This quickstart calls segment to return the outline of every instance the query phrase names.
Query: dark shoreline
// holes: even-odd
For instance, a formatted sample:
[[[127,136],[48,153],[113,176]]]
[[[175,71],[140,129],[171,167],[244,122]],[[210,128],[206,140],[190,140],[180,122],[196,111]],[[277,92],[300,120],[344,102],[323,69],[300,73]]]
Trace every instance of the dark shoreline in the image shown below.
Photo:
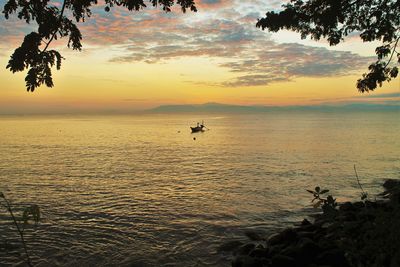
[[[287,228],[268,237],[264,237],[254,233],[246,233],[252,241],[245,244],[234,242],[222,246],[221,250],[229,250],[233,251],[232,267],[396,267],[400,266],[400,180],[387,180],[383,185],[385,191],[379,195],[380,199],[372,201],[368,200],[356,202],[347,202],[340,204],[333,214],[323,213],[316,214],[312,220],[305,219],[298,225],[291,228]]]

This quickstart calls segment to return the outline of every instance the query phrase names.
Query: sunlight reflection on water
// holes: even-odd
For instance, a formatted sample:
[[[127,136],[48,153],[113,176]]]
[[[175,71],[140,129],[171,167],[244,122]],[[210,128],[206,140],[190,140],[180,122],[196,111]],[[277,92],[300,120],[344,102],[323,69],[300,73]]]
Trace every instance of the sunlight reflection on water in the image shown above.
[[[329,188],[341,200],[356,199],[359,193],[353,171],[353,164],[357,164],[364,188],[373,194],[379,192],[382,180],[386,178],[399,178],[400,168],[399,113],[301,113],[272,113],[252,115],[206,115],[202,116],[182,115],[101,116],[0,117],[0,187],[9,189],[5,192],[15,204],[38,203],[42,208],[45,219],[38,227],[34,236],[27,236],[34,260],[40,266],[159,266],[230,266],[229,255],[218,254],[217,249],[225,240],[244,239],[243,232],[247,229],[255,229],[267,233],[291,224],[306,214],[310,199],[304,189],[319,185]],[[2,210],[0,224],[0,240],[17,241]],[[18,251],[13,253],[0,252],[0,263],[13,264],[21,261]],[[188,127],[203,119],[211,130],[193,135]]]

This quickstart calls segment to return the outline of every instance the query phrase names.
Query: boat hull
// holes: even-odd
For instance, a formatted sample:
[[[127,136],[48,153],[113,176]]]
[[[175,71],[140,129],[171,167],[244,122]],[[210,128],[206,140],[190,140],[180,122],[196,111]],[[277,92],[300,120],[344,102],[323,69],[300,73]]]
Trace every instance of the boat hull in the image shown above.
[[[204,126],[199,126],[195,127],[190,127],[192,132],[192,133],[199,132],[205,131],[203,130]]]

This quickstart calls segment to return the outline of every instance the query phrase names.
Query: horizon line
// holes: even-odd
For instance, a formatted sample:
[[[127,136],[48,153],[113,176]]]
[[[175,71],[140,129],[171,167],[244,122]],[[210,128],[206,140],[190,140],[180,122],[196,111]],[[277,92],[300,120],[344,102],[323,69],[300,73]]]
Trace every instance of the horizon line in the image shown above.
[[[36,116],[67,115],[127,115],[174,113],[192,113],[196,112],[209,113],[217,112],[224,113],[251,113],[249,112],[259,113],[271,111],[318,111],[322,112],[337,111],[345,111],[349,112],[354,111],[400,111],[400,103],[368,103],[370,102],[327,103],[312,105],[261,105],[263,104],[245,105],[224,103],[212,102],[208,102],[200,104],[163,104],[151,108],[139,109],[121,109],[115,108],[82,110],[81,108],[75,110],[71,108],[67,109],[51,110],[47,111],[31,109],[33,110],[15,111],[0,111],[0,116],[23,116],[36,115]]]

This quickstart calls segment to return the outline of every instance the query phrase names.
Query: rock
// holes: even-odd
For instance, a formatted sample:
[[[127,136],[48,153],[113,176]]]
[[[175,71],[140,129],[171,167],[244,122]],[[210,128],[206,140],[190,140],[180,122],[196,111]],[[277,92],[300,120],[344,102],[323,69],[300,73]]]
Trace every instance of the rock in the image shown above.
[[[343,225],[343,230],[344,230],[346,234],[347,232],[349,236],[356,236],[358,235],[358,231],[357,230],[361,227],[361,223],[357,221],[353,222],[354,221],[350,221],[348,222],[344,222]]]
[[[395,188],[400,188],[400,180],[393,179],[389,179],[384,182],[383,187],[387,190],[391,190]]]
[[[310,239],[306,238],[304,238],[299,241],[296,247],[296,258],[295,256],[296,261],[302,264],[303,265],[313,262],[314,258],[320,253],[322,249],[321,248],[317,243]]]
[[[334,222],[328,225],[327,230],[328,233],[336,232],[342,228],[342,223],[341,223],[337,221]]]
[[[353,207],[356,209],[361,209],[365,207],[365,206],[364,202],[359,201],[354,203],[353,202]]]
[[[298,242],[297,247],[300,254],[303,254],[307,256],[308,257],[313,257],[320,253],[321,252],[321,248],[317,243],[312,240],[308,238],[303,238]]]
[[[300,231],[296,233],[298,234],[298,236],[300,239],[303,238],[315,239],[315,233],[313,232],[306,232]]]
[[[390,199],[392,203],[394,203],[398,205],[400,202],[400,189],[397,189],[397,191],[392,191],[389,196]]]
[[[253,257],[262,258],[267,258],[269,255],[269,249],[267,248],[256,248],[252,250],[249,254],[249,256]]]
[[[370,201],[366,200],[368,201],[365,201],[365,206],[368,208],[374,208],[374,209],[378,207],[378,204],[376,202]]]
[[[301,221],[301,226],[303,226],[312,225],[310,221],[306,219],[303,219],[302,223]]]
[[[390,179],[386,181],[385,180],[384,186],[386,190],[383,193],[379,194],[385,198],[389,198],[392,203],[399,204],[400,202],[400,180],[396,180]]]
[[[296,266],[296,263],[294,259],[290,257],[283,255],[277,254],[279,255],[275,255],[271,260],[272,266],[275,267],[292,267]]]
[[[228,252],[233,251],[239,247],[243,245],[243,242],[239,241],[235,240],[237,241],[233,241],[227,242],[221,245],[218,249],[218,251],[223,252]]]
[[[322,228],[323,225],[331,221],[332,220],[328,220],[325,216],[319,216],[321,217],[317,217],[313,225],[319,228]]]
[[[349,265],[346,259],[342,250],[338,249],[331,249],[326,251],[325,251],[318,255],[316,259],[316,263],[321,264],[328,264],[333,267],[348,267]]]
[[[270,236],[266,242],[258,234],[251,232],[245,234],[253,240],[256,245],[250,244],[240,246],[237,257],[231,265],[235,267],[255,267],[259,266],[268,267],[349,267],[351,262],[353,266],[375,266],[400,267],[400,253],[398,249],[400,245],[400,231],[398,225],[400,225],[400,206],[396,203],[400,201],[400,179],[393,182],[387,182],[387,187],[393,189],[387,192],[390,200],[367,201],[351,203],[347,202],[340,205],[336,212],[335,216],[328,216],[322,213],[313,216],[314,224],[305,219],[294,228],[289,228]]]
[[[318,226],[311,224],[309,225],[303,225],[298,228],[298,231],[305,232],[311,232],[315,231],[318,227]]]
[[[147,267],[148,265],[141,261],[134,261],[136,262],[132,262],[128,265],[131,267]]]
[[[236,255],[248,255],[250,252],[251,251],[255,248],[255,245],[251,243],[249,243],[244,245],[243,245],[238,248],[235,252]]]
[[[268,238],[267,243],[270,246],[272,246],[279,243],[289,243],[293,242],[297,240],[297,234],[293,229],[289,228],[287,228],[281,232],[273,235]]]
[[[352,203],[350,202],[346,202],[339,205],[339,211],[354,211],[356,209]]]
[[[376,214],[375,214],[371,212],[365,212],[360,214],[360,218],[364,221],[374,221],[376,218]]]
[[[252,231],[246,231],[245,234],[250,240],[255,241],[262,241],[266,239],[262,237],[257,233]]]
[[[266,247],[262,244],[259,244],[255,247],[257,248],[261,248],[262,249]]]
[[[269,249],[269,256],[271,257],[275,255],[281,254],[281,251],[284,250],[285,246],[285,244],[277,244],[273,246],[270,246]]]
[[[355,212],[351,211],[347,211],[345,212],[341,212],[341,216],[340,214],[337,219],[343,221],[353,221],[357,220],[357,216]]]
[[[267,245],[272,246],[281,242],[281,237],[280,233],[278,233],[271,235],[267,240]]]
[[[328,250],[335,249],[337,248],[333,241],[332,243],[332,238],[336,238],[332,233],[331,238],[327,237],[324,237],[319,240],[318,241],[317,243],[322,250]]]
[[[324,238],[327,233],[327,229],[323,228],[320,228],[316,230],[314,236],[313,240],[314,239],[316,241],[324,239]]]
[[[267,264],[266,260],[261,259],[259,258],[255,258],[248,256],[237,256],[232,262],[232,267],[262,267],[266,265]]]
[[[279,254],[293,258],[296,258],[299,253],[297,248],[294,246],[289,246],[281,250]]]
[[[321,225],[321,228],[326,229],[330,228],[334,223],[333,220],[328,220],[330,221],[326,221],[325,223]]]
[[[390,263],[390,267],[399,267],[400,265],[400,251],[398,251],[391,259]]]

